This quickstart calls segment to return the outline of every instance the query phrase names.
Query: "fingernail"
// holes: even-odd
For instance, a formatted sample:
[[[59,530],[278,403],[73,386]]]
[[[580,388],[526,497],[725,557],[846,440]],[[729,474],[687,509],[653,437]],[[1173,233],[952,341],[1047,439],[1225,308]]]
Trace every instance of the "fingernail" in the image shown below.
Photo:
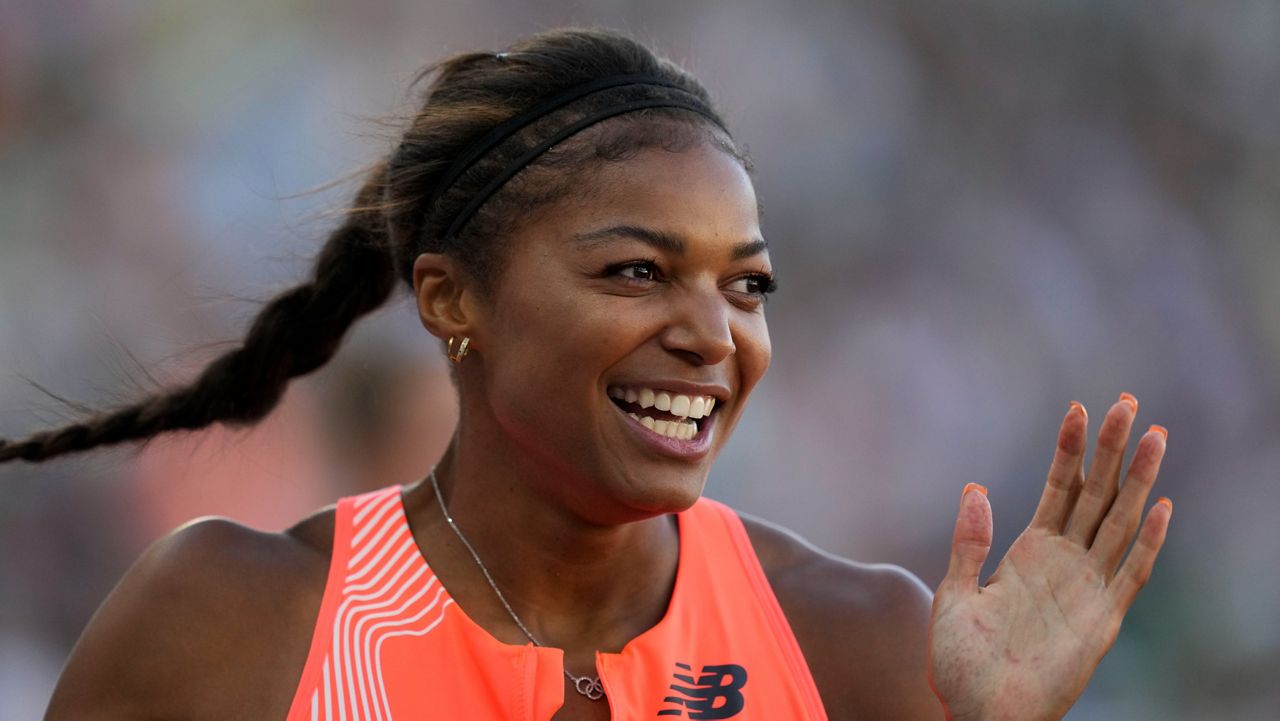
[[[1138,398],[1135,398],[1133,393],[1120,393],[1120,401],[1127,403],[1131,406],[1133,406],[1133,412],[1138,412]]]
[[[1139,405],[1135,396],[1127,392],[1122,392],[1120,395],[1119,400],[1129,403],[1132,407],[1135,413],[1138,411]]]
[[[1158,425],[1153,424],[1149,427],[1148,432],[1152,432],[1153,431],[1161,434],[1166,441],[1168,437],[1168,431],[1165,427]]]
[[[1172,512],[1173,504],[1171,500],[1167,497],[1162,497],[1157,498],[1157,504],[1163,504],[1167,506],[1170,512]]]
[[[1072,410],[1078,409],[1081,414],[1087,418],[1087,412],[1083,405],[1077,401],[1070,401],[1069,412]]]
[[[977,483],[970,482],[966,484],[962,492],[962,498],[966,496],[971,490],[976,491],[987,497],[988,492],[987,488]]]

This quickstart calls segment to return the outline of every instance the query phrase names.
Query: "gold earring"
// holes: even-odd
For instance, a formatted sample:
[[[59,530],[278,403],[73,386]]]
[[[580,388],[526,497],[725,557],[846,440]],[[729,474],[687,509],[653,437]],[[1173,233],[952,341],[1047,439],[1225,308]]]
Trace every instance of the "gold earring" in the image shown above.
[[[456,338],[451,336],[448,341],[448,356],[451,361],[460,363],[467,354],[469,350],[469,336],[463,336],[458,346],[458,349],[455,355],[454,348]]]

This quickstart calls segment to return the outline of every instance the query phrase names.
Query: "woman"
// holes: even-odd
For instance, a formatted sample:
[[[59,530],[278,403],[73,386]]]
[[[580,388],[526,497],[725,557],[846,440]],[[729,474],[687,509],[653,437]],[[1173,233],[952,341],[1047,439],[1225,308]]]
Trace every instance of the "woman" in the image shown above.
[[[1119,473],[1138,402],[1126,393],[1106,412],[1089,470],[1084,472],[1086,412],[1074,402],[1065,415],[1042,500],[1031,522],[986,585],[977,580],[991,542],[991,510],[981,486],[963,489],[948,574],[934,596],[903,569],[853,563],[815,550],[787,531],[700,498],[708,472],[771,358],[763,304],[774,283],[746,161],[695,79],[626,37],[604,31],[562,30],[531,37],[504,52],[463,54],[441,64],[418,115],[391,156],[371,171],[343,225],[328,239],[309,282],[274,299],[256,319],[242,347],[218,359],[192,385],[82,424],[0,445],[0,458],[31,460],[213,423],[250,424],[270,412],[290,379],[324,365],[353,321],[387,301],[398,275],[413,291],[423,326],[446,346],[460,394],[460,420],[448,450],[422,482],[340,500],[281,533],[261,533],[221,519],[189,524],[152,545],[105,602],[74,649],[52,698],[47,718],[336,718],[1043,719],[1063,716],[1114,639],[1163,542],[1172,507],[1164,498],[1141,517],[1168,435],[1156,425],[1142,435],[1123,484]]]

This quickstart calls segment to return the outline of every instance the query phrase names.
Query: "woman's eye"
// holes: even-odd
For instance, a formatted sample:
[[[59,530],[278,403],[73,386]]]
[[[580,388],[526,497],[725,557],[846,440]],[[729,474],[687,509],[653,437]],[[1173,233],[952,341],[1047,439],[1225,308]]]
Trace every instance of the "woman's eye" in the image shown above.
[[[647,281],[658,279],[659,273],[655,263],[651,261],[632,261],[627,263],[617,265],[610,268],[610,273],[618,275],[633,280]]]
[[[764,297],[776,290],[776,282],[771,275],[761,273],[744,276],[736,280],[731,284],[730,288],[735,291]]]

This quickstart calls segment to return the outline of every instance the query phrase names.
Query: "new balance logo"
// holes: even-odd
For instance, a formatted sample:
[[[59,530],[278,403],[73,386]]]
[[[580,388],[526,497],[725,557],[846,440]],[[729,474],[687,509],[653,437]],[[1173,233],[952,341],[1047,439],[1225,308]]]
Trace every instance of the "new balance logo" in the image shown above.
[[[676,663],[677,669],[673,676],[674,682],[669,688],[678,694],[665,697],[663,702],[674,707],[658,710],[658,716],[683,716],[687,713],[687,719],[698,720],[728,719],[738,714],[744,708],[745,700],[742,690],[747,681],[747,671],[743,666],[732,664],[710,665],[702,667],[701,671],[695,678],[691,665]]]

